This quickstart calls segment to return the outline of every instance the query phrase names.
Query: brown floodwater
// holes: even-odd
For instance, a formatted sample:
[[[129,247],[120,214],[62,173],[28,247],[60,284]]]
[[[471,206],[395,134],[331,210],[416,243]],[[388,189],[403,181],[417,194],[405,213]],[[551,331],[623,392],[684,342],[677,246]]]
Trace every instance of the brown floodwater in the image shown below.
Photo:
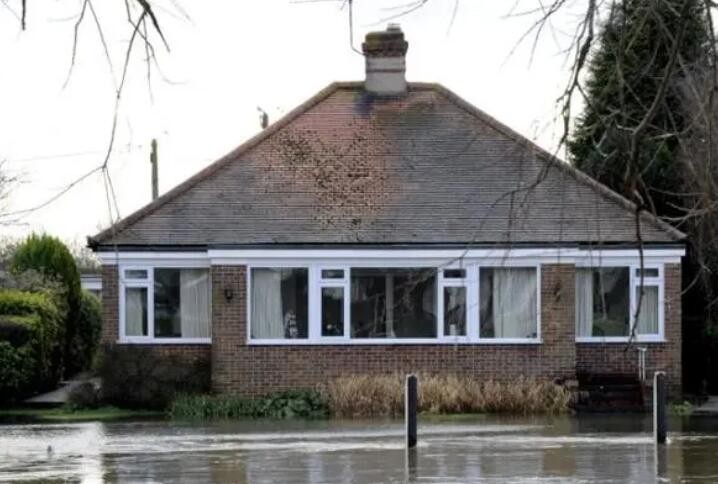
[[[0,425],[0,481],[33,482],[164,482],[275,483],[476,482],[499,483],[524,482],[542,483],[691,482],[718,482],[718,418],[699,417],[672,419],[668,445],[658,447],[653,444],[650,415],[589,415],[576,417],[520,419],[489,417],[466,417],[455,419],[419,418],[419,446],[409,454],[404,447],[402,422],[392,421],[258,421],[192,424],[162,421],[146,422]]]

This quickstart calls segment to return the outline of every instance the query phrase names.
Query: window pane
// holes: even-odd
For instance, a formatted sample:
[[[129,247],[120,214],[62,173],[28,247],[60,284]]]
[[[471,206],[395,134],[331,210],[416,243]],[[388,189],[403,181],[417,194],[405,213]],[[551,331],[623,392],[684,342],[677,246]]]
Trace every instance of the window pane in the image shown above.
[[[304,268],[258,268],[252,269],[251,278],[252,289],[251,302],[251,332],[252,338],[261,339],[308,338],[308,270]]]
[[[408,269],[360,268],[351,270],[351,326],[352,336],[356,338],[435,338],[437,334],[436,301],[436,269]]]
[[[338,269],[325,269],[321,271],[321,275],[322,279],[343,279],[344,277],[344,270]]]
[[[464,269],[445,269],[443,272],[443,277],[447,279],[460,278],[465,278],[466,274],[466,270]]]
[[[537,338],[537,277],[535,268],[480,268],[480,338]]]
[[[143,287],[130,287],[125,289],[125,336],[148,336],[147,298],[147,288]]]
[[[636,334],[645,335],[656,335],[659,333],[658,316],[659,309],[658,298],[658,287],[654,286],[643,286],[643,294],[640,305],[640,309],[636,326]],[[641,287],[635,287],[636,304],[638,304]]]
[[[125,279],[133,279],[146,280],[148,277],[148,271],[143,269],[131,269],[124,271]]]
[[[157,268],[154,274],[154,336],[160,338],[210,338],[210,321],[211,317],[210,306],[209,271],[205,269],[179,269]]]
[[[584,268],[577,269],[576,288],[576,307],[577,335],[581,337],[628,336],[630,330],[629,326],[630,312],[629,287],[630,281],[628,268]]]
[[[444,287],[444,332],[445,336],[466,336],[466,287]]]
[[[642,273],[644,278],[654,278],[659,277],[659,269],[657,268],[644,268],[642,272],[640,268],[636,270],[636,277],[640,279]]]
[[[323,287],[321,290],[321,304],[322,336],[344,336],[344,289],[341,287]]]

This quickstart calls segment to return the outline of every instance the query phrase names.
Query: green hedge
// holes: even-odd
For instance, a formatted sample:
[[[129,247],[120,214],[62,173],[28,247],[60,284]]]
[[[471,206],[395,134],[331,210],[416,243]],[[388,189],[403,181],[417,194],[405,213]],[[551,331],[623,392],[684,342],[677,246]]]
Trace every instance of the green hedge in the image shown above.
[[[57,307],[51,295],[40,293],[32,293],[15,290],[1,290],[0,295],[0,342],[2,346],[0,360],[0,399],[8,401],[21,398],[34,393],[54,387],[60,379],[63,367],[62,348],[62,313]]]
[[[68,349],[67,359],[73,362],[72,369],[83,369],[90,368],[99,344],[102,321],[101,305],[99,299],[94,295],[87,291],[82,291],[81,297],[80,310],[75,323],[75,335]]]
[[[320,418],[327,417],[329,413],[327,401],[318,391],[297,389],[274,393],[261,398],[252,399],[231,395],[180,395],[174,399],[168,409],[170,416],[174,418],[187,419],[204,419],[265,418],[283,419],[288,418]]]

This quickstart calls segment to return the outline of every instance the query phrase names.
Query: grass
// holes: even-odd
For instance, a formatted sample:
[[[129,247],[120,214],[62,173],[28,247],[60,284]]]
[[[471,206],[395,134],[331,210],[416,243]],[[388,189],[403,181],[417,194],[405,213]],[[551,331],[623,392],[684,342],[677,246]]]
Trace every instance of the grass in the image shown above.
[[[94,409],[87,409],[77,410],[63,406],[50,408],[25,407],[9,408],[0,408],[0,422],[26,422],[53,423],[95,421],[112,421],[137,419],[160,418],[164,416],[163,412],[147,410],[138,410],[122,409],[110,406],[106,406]]]
[[[521,377],[509,382],[501,382],[490,380],[481,381],[466,377],[419,375],[419,411],[432,414],[489,413],[499,413],[517,415],[548,414],[553,415],[568,411],[570,392],[564,388],[551,382],[542,381]],[[354,375],[339,378],[322,387],[320,391],[326,398],[332,415],[346,418],[388,416],[396,417],[403,414],[404,396],[404,377],[399,375],[386,376]]]

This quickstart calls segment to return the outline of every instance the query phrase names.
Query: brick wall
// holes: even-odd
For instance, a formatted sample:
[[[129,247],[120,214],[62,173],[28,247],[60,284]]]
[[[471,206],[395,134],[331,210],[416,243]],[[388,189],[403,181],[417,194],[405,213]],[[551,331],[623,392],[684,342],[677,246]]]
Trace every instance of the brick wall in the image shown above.
[[[543,345],[386,345],[302,346],[247,346],[246,341],[247,330],[246,297],[246,268],[239,266],[212,266],[213,314],[213,343],[212,347],[213,389],[219,392],[232,392],[254,396],[288,388],[309,387],[336,377],[349,374],[382,374],[416,372],[464,374],[479,378],[508,380],[522,375],[542,378],[573,377],[575,373],[574,306],[575,270],[571,265],[547,265],[542,267],[541,310]]]
[[[611,373],[626,373],[637,374],[638,368],[637,364],[638,358],[635,346],[646,347],[646,370],[647,376],[652,378],[653,372],[661,370],[666,371],[670,389],[672,395],[681,395],[682,386],[681,347],[681,264],[666,264],[665,269],[665,343],[636,343],[626,351],[626,343],[603,344],[577,343],[576,359],[578,372]]]

